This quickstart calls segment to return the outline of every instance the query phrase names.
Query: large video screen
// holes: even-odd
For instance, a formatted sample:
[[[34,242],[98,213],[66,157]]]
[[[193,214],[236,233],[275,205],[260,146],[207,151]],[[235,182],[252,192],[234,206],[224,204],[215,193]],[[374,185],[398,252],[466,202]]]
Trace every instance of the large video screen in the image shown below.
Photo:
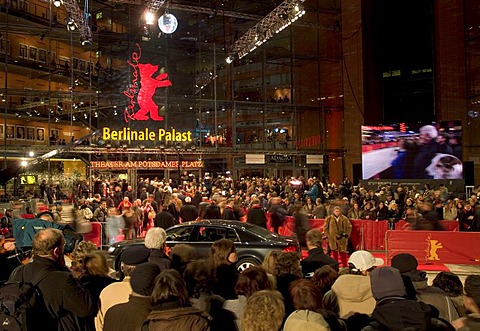
[[[362,126],[362,174],[364,180],[375,179],[463,179],[462,138],[462,129],[460,121],[446,121],[433,123],[413,124],[400,123],[391,125],[367,126]]]

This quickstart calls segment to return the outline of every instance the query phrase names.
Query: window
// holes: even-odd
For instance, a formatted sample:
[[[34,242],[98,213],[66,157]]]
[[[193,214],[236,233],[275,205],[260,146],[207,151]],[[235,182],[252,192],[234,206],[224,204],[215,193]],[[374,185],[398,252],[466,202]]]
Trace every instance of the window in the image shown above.
[[[20,49],[19,56],[22,58],[28,58],[28,53],[27,55],[28,50],[28,46],[24,44],[20,44],[19,47],[20,45]]]
[[[43,49],[39,49],[38,54],[38,60],[43,63],[46,63],[47,53],[47,51]]]
[[[240,241],[237,235],[235,230],[229,228],[213,227],[201,227],[199,231],[198,241],[205,242],[213,242],[224,238],[229,239],[235,242],[239,242]]]
[[[35,61],[37,60],[37,48],[35,47],[30,46],[29,49],[29,59]]]
[[[168,231],[167,234],[167,241],[182,241],[186,242],[190,241],[190,237],[193,230],[193,226],[189,227],[180,227],[174,228]]]

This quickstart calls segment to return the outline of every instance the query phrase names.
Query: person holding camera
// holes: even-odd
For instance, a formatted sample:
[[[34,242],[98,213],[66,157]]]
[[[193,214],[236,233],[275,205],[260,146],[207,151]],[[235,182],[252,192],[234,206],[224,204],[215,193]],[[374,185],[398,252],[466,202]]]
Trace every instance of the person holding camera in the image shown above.
[[[328,245],[330,250],[333,254],[333,258],[337,261],[339,256],[343,267],[348,267],[348,255],[347,251],[348,243],[348,239],[352,230],[352,226],[349,219],[341,213],[341,210],[339,206],[335,206],[333,210],[333,214],[328,216],[325,220],[324,229],[323,228],[324,235],[328,241]]]

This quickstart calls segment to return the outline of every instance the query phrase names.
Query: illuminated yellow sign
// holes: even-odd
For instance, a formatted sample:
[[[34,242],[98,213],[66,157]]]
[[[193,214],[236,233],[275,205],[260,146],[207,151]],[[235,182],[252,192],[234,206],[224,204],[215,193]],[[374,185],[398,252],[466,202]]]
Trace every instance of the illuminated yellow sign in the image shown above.
[[[139,161],[91,161],[89,166],[93,169],[135,169],[139,168],[146,169],[153,169],[184,168],[203,168],[203,161]]]
[[[102,140],[118,140],[141,141],[154,141],[177,142],[192,142],[192,132],[190,131],[183,132],[173,129],[169,131],[164,129],[152,130],[148,128],[144,128],[143,130],[135,130],[126,127],[121,130],[113,130],[108,127],[103,127],[102,132]]]

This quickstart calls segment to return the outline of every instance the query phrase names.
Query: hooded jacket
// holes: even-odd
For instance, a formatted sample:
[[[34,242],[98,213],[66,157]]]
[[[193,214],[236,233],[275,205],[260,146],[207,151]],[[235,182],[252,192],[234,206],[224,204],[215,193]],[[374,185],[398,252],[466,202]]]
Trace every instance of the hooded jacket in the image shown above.
[[[430,327],[431,311],[429,306],[423,302],[419,302],[398,297],[391,298],[386,298],[379,301],[371,316],[373,321],[370,325],[362,329],[362,331],[381,330],[402,331],[406,328],[411,328],[419,331],[426,330]]]
[[[440,289],[432,286],[428,286],[427,282],[428,280],[424,271],[414,270],[403,273],[411,279],[417,294],[417,299],[435,307],[439,312],[439,317],[445,320],[450,322],[459,318],[459,316],[454,304],[448,295]]]
[[[347,318],[357,312],[370,315],[374,310],[376,303],[371,290],[370,276],[347,274],[339,277],[332,286],[332,289],[325,294],[324,299],[324,308],[331,310],[341,318]]]

